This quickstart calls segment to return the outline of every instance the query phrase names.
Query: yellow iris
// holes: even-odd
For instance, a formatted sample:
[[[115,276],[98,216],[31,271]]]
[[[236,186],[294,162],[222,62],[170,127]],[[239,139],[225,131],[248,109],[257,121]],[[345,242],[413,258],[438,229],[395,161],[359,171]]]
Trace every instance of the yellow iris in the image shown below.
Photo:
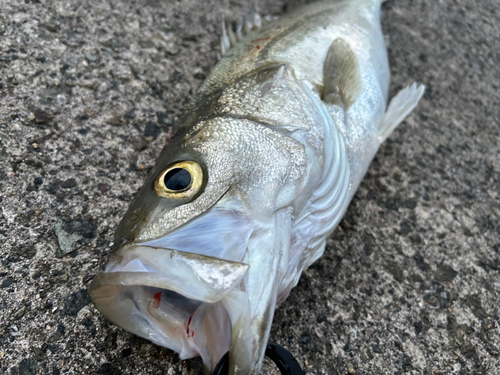
[[[183,161],[172,164],[160,173],[155,182],[154,187],[156,194],[162,197],[167,198],[181,199],[184,198],[190,198],[196,195],[199,191],[202,185],[203,179],[203,172],[199,164],[193,161]]]

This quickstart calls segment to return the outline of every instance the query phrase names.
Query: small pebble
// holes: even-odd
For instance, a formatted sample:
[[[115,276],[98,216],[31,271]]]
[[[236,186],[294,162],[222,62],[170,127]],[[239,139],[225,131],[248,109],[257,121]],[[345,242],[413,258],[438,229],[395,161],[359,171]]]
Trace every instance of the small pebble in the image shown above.
[[[71,178],[61,183],[61,187],[64,188],[71,188],[75,186],[76,184],[76,180],[72,178]]]
[[[102,192],[100,193],[104,193],[110,189],[110,186],[107,184],[103,183],[99,183],[97,186],[98,190]]]
[[[53,119],[54,116],[41,109],[37,109],[34,113],[34,121],[37,123],[46,123]]]
[[[60,94],[56,96],[56,98],[59,104],[62,105],[66,104],[66,96],[62,94]]]
[[[97,60],[97,56],[93,54],[89,53],[88,52],[85,56],[85,59],[90,62],[95,62]]]
[[[13,280],[11,279],[5,279],[0,286],[0,288],[6,288],[12,285],[13,284]]]

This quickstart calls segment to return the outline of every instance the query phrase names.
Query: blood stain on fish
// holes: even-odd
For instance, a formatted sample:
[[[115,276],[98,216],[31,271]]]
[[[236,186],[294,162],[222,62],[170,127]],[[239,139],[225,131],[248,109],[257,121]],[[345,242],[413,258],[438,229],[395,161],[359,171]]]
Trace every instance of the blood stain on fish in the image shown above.
[[[159,306],[161,301],[161,296],[162,292],[159,292],[155,294],[153,298],[154,299],[153,304],[153,306],[156,310]]]
[[[193,337],[194,336],[194,332],[191,333],[191,336],[190,335],[190,331],[189,327],[192,319],[192,316],[191,316],[188,321],[186,328],[186,331],[187,337]]]

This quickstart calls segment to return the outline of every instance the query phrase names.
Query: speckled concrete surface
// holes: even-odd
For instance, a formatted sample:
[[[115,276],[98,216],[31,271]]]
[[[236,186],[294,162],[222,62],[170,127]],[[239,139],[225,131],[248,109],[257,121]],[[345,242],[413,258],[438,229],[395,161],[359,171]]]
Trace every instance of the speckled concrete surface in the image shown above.
[[[253,8],[263,14],[282,14],[290,4],[260,0],[244,1],[79,0],[0,1],[0,374],[200,374],[201,360],[180,361],[175,353],[128,334],[108,322],[90,304],[86,288],[108,255],[114,228],[171,132],[183,106],[217,61],[218,31],[222,16],[234,20]],[[270,338],[292,351],[309,374],[500,374],[500,178],[500,4],[495,0],[397,0],[384,4],[383,27],[387,37],[393,79],[391,93],[414,80],[429,87],[418,108],[381,148],[323,258],[306,271],[298,287],[277,311]]]

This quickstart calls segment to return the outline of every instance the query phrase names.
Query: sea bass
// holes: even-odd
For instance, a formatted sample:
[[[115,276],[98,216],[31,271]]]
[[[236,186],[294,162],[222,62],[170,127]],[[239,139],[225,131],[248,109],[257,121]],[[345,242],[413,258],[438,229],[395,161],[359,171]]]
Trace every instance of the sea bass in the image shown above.
[[[222,356],[229,350],[230,374],[259,374],[276,306],[285,300],[304,270],[323,254],[328,235],[336,228],[379,146],[416,105],[423,94],[424,87],[413,84],[400,91],[386,107],[390,74],[380,23],[381,0],[333,0],[308,5],[263,25],[260,17],[246,17],[235,28],[225,27],[222,38],[223,57],[187,106],[182,123],[171,144],[165,147],[140,192],[127,211],[116,232],[115,247],[105,268],[91,283],[90,294],[96,308],[120,327],[179,353],[181,360],[201,355],[207,373],[212,371]]]

